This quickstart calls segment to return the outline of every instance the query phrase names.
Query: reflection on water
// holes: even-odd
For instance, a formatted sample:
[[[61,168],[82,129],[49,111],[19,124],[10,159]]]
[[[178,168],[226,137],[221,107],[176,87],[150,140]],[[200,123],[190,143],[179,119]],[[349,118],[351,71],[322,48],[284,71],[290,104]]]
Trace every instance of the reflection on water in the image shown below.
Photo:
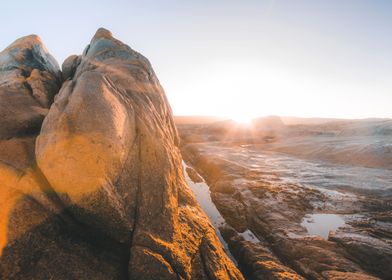
[[[218,237],[224,248],[227,254],[237,266],[237,262],[230,252],[227,242],[223,238],[219,230],[219,226],[225,224],[225,220],[220,214],[214,203],[213,203],[210,195],[210,191],[208,185],[204,181],[199,183],[194,183],[189,176],[186,170],[187,166],[185,162],[183,162],[183,168],[186,180],[189,186],[194,193],[200,205],[209,218],[215,229]]]
[[[242,233],[238,233],[247,241],[249,241],[253,243],[258,243],[261,241],[248,229]]]
[[[186,171],[188,166],[183,161],[183,168],[186,180],[189,186],[194,193],[200,205],[209,218],[211,222],[216,230],[217,235],[221,242],[225,250],[228,255],[235,263],[237,265],[236,261],[229,251],[228,245],[222,236],[218,228],[226,223],[224,219],[219,212],[212,200],[210,195],[211,195],[208,185],[204,181],[197,183],[193,182]],[[239,233],[245,240],[254,243],[260,242],[260,240],[248,229],[242,233]]]
[[[194,193],[200,205],[211,221],[214,227],[218,228],[226,222],[217,209],[211,198],[210,193],[209,187],[204,181],[199,183],[194,183],[190,178],[186,170],[186,166],[184,162],[184,171],[187,182],[190,187]]]
[[[305,227],[310,235],[317,235],[327,239],[330,231],[334,231],[345,224],[345,221],[341,215],[331,214],[310,214],[305,216],[301,224],[304,228]]]

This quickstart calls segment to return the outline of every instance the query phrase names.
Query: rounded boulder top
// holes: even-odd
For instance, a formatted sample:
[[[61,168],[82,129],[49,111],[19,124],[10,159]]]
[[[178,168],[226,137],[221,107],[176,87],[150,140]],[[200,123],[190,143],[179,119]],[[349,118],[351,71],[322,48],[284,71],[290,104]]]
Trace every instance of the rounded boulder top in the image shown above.
[[[101,28],[98,29],[93,37],[93,39],[104,38],[109,39],[113,39],[113,37],[111,31],[110,31],[106,29],[101,27]]]
[[[45,46],[43,44],[41,39],[38,35],[34,34],[29,35],[25,36],[19,38],[9,45],[4,51],[5,51],[16,48],[33,48],[33,47],[38,45],[45,49],[46,50]]]
[[[16,68],[22,68],[29,72],[30,72],[34,69],[44,70],[48,71],[57,76],[59,76],[60,70],[59,66],[56,60],[49,52],[38,35],[32,34],[20,38],[11,43],[7,48],[0,52],[0,70],[8,70]]]

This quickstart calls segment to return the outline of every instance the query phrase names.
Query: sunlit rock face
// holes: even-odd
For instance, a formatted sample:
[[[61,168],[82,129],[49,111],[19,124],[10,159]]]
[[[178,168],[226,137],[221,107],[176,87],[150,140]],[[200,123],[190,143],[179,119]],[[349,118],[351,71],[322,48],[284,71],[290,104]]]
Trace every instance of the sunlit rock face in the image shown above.
[[[47,217],[47,213],[35,214],[34,200],[43,205],[47,205],[46,198],[42,196],[42,191],[32,170],[35,161],[34,156],[35,137],[39,132],[42,122],[54,97],[61,85],[61,73],[57,63],[44,47],[39,37],[34,34],[17,40],[0,53],[0,253],[6,244],[15,240],[36,225],[40,223]],[[31,213],[25,216],[26,220],[19,219],[18,209],[27,208]]]
[[[172,114],[164,93],[147,59],[116,39],[106,29],[99,29],[81,56],[70,56],[63,64],[61,77],[64,81],[49,110],[45,111],[56,93],[48,90],[39,96],[46,96],[47,103],[42,102],[41,121],[45,117],[43,123],[36,121],[40,132],[32,129],[31,135],[14,147],[15,153],[24,153],[14,165],[1,165],[0,175],[3,182],[0,191],[0,199],[6,199],[7,210],[1,210],[1,245],[3,249],[0,261],[0,279],[120,279],[242,279],[242,276],[224,252],[209,221],[199,206],[184,180],[176,130],[173,123]],[[40,60],[48,70],[48,75],[37,76],[36,85],[46,85],[50,73],[54,85],[60,80],[60,74],[52,59]],[[1,131],[0,137],[9,138],[11,129]],[[6,69],[10,60],[2,59],[0,67]],[[12,100],[4,99],[13,106],[19,106]],[[16,78],[8,78],[8,83],[16,83]],[[41,72],[41,66],[32,65]]]

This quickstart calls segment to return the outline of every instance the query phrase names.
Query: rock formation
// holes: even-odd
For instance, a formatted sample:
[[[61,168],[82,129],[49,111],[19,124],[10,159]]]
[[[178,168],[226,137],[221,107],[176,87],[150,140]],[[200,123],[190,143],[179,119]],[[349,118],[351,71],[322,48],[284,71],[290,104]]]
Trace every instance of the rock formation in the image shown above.
[[[31,35],[17,40],[0,53],[0,183],[0,253],[6,244],[12,242],[34,225],[46,218],[47,214],[31,216],[24,221],[17,217],[16,210],[31,209],[34,201],[46,200],[40,195],[42,191],[36,182],[37,178],[33,173],[32,169],[35,163],[34,149],[35,137],[39,132],[43,119],[47,113],[54,96],[58,91],[61,85],[61,74],[58,64],[47,51],[37,36]]]
[[[18,40],[0,54],[0,176],[2,184],[0,191],[0,244],[2,251],[0,262],[0,279],[243,279],[241,274],[224,252],[212,226],[194,198],[184,179],[176,129],[174,125],[171,111],[162,88],[147,59],[116,39],[106,29],[99,29],[81,56],[71,56],[63,63],[62,72],[36,36],[29,36]]]
[[[200,174],[207,183],[211,192],[211,198],[227,224],[219,228],[224,239],[228,244],[231,253],[237,260],[242,271],[252,279],[366,279],[370,280],[381,279],[391,279],[392,268],[391,233],[391,221],[390,198],[381,199],[368,196],[352,198],[341,196],[334,190],[332,199],[316,188],[312,188],[293,182],[281,180],[285,171],[283,163],[275,170],[262,159],[263,154],[253,147],[249,148],[217,141],[193,142],[187,143],[183,140],[182,145],[184,160]],[[335,232],[331,231],[328,239],[310,234],[301,225],[303,217],[315,209],[319,211],[350,211],[363,213],[364,217],[341,228]],[[245,239],[241,234],[249,229],[260,241],[255,243]],[[271,154],[265,161],[272,161],[275,155]],[[370,211],[366,214],[365,205]]]

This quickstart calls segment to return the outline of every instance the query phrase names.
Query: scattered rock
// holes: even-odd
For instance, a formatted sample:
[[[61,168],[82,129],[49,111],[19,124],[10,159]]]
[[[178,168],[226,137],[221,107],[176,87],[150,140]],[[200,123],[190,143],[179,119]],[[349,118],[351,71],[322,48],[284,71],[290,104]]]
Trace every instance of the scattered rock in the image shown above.
[[[391,265],[392,261],[392,243],[390,239],[386,238],[372,236],[372,231],[368,232],[364,227],[361,232],[354,233],[349,231],[347,232],[343,229],[329,235],[329,239],[336,242],[342,246],[355,258],[360,262],[362,266],[385,279],[392,279],[392,269]],[[392,234],[390,230],[388,234]],[[360,258],[356,258],[356,256],[360,256]]]
[[[327,201],[337,199],[342,210],[350,211],[352,196],[333,198],[328,197],[320,191],[302,185],[286,182],[279,179],[279,174],[274,174],[263,169],[262,163],[253,151],[245,148],[218,142],[188,143],[182,141],[182,150],[184,157],[203,177],[209,185],[211,192],[211,196],[217,208],[229,226],[221,228],[221,232],[231,251],[246,275],[253,279],[264,276],[264,279],[299,279],[303,277],[307,279],[349,279],[354,276],[360,279],[375,279],[373,275],[388,279],[390,277],[387,263],[391,263],[389,238],[381,235],[390,232],[385,229],[377,233],[380,236],[372,238],[375,241],[366,244],[352,238],[344,239],[342,235],[331,235],[330,240],[326,240],[321,237],[308,236],[306,230],[300,225],[303,217],[314,210],[313,205],[328,205],[335,201]],[[243,232],[248,228],[262,242],[256,243],[243,240],[236,232]],[[356,199],[355,210],[362,205],[367,205],[368,201]],[[229,192],[222,191],[222,186],[230,186],[234,189]],[[344,199],[348,199],[350,203],[344,204]],[[385,223],[385,216],[379,218]],[[377,234],[374,229],[371,234]],[[384,228],[378,225],[377,229]]]
[[[262,279],[292,279],[294,280],[305,279],[295,272],[295,271],[281,263],[281,262],[268,247],[266,244],[260,243],[256,244],[245,240],[233,229],[229,225],[219,228],[222,234],[227,241],[231,252],[239,262],[240,267],[246,272],[248,277],[255,280]]]

